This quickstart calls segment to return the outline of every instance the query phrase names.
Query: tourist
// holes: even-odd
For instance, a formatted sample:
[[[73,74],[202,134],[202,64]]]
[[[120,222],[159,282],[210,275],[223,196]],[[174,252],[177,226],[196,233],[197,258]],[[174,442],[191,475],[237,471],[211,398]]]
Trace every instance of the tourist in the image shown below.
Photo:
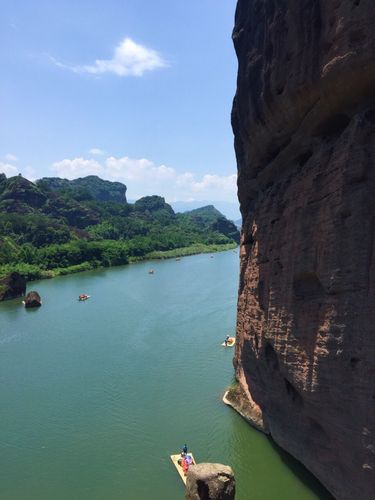
[[[182,465],[181,463],[183,470],[184,474],[186,477],[189,467],[189,465],[185,457],[182,460]]]

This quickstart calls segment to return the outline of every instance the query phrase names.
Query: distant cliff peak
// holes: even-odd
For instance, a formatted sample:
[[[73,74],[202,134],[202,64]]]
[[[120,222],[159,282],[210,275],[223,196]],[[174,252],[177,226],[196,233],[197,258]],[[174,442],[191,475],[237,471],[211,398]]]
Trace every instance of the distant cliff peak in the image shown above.
[[[41,187],[59,192],[68,191],[73,197],[91,199],[89,198],[99,201],[110,201],[126,203],[126,192],[127,188],[123,183],[104,180],[94,175],[84,177],[71,180],[55,177],[45,177],[37,181],[36,184]]]

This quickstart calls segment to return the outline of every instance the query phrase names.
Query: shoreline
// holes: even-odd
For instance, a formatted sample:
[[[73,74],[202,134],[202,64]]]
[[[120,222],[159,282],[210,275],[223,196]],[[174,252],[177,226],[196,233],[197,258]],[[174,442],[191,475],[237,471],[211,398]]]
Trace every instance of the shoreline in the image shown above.
[[[221,245],[214,244],[211,246],[205,245],[200,248],[197,246],[182,247],[181,249],[176,249],[164,251],[154,251],[139,260],[133,261],[131,258],[130,263],[148,260],[161,260],[200,254],[215,253],[225,251],[234,250],[240,246],[236,243],[230,243]]]
[[[99,269],[104,269],[116,267],[154,260],[163,260],[190,256],[193,255],[215,253],[238,249],[238,244],[234,243],[220,245],[203,245],[198,244],[171,250],[163,251],[154,251],[142,256],[134,258],[130,257],[127,263],[105,266],[98,266],[93,263],[87,262],[83,262],[74,266],[70,266],[65,268],[56,268],[48,270],[35,269],[35,275],[31,278],[18,270],[16,265],[8,264],[9,268],[3,277],[12,272],[17,272],[26,278],[26,283],[30,283],[36,281],[74,274],[86,271],[91,271]],[[38,270],[41,274],[38,275]]]

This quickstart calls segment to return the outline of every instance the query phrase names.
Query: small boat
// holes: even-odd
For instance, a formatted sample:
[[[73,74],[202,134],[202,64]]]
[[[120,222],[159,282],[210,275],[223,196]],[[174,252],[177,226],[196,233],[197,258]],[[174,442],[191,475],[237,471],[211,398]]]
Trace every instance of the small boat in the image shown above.
[[[147,272],[150,274],[154,274],[154,269],[151,269]]]
[[[79,294],[78,300],[80,301],[84,301],[90,298],[90,295],[85,294],[81,294],[80,296]]]
[[[221,344],[222,346],[227,347],[233,347],[235,344],[235,339],[236,341],[235,337],[229,337],[228,341],[227,342],[226,344],[225,341]]]
[[[174,260],[179,261],[182,259],[178,257]]]
[[[183,458],[181,454],[174,454],[176,455],[171,455],[170,457],[178,472],[185,485],[186,485],[186,477],[183,470],[182,466],[180,465],[178,461]],[[188,452],[186,456],[191,457],[192,460],[191,465],[195,465],[196,463],[192,453]]]

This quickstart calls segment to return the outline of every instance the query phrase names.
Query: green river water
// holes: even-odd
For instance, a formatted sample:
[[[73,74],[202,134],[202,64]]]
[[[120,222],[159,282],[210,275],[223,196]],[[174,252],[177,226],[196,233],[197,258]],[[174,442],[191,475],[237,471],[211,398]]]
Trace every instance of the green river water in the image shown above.
[[[233,381],[232,350],[219,346],[225,335],[234,332],[239,264],[237,252],[230,251],[213,255],[200,255],[174,260],[150,262],[62,277],[30,284],[29,289],[38,289],[44,303],[39,310],[24,310],[19,299],[0,304],[0,499],[5,500],[82,499],[177,500],[185,498],[183,484],[169,458],[186,442],[198,461],[218,462],[231,465],[235,472],[237,483],[237,500],[305,500],[329,498],[323,489],[305,469],[263,435],[253,429],[237,414],[221,402],[224,389]],[[77,302],[79,293],[87,293],[92,296],[87,302]],[[147,274],[150,267],[155,269],[154,275]]]

